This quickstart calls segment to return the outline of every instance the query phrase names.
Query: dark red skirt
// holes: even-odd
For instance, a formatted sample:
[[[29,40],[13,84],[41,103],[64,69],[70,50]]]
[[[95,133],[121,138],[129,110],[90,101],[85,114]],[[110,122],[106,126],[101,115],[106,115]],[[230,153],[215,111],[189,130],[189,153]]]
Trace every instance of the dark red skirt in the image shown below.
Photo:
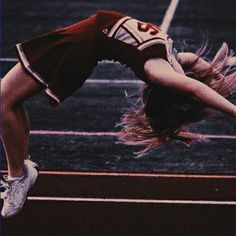
[[[115,23],[118,20],[124,16],[119,13],[103,10],[98,10],[94,16],[64,28],[59,29],[34,38],[28,41],[16,45],[16,49],[20,62],[25,69],[32,77],[34,79],[45,87],[45,91],[49,98],[52,105],[59,105],[63,100],[69,96],[83,85],[85,81],[91,74],[99,59],[98,50],[100,48],[99,41],[99,37],[101,37],[101,32],[103,28]]]

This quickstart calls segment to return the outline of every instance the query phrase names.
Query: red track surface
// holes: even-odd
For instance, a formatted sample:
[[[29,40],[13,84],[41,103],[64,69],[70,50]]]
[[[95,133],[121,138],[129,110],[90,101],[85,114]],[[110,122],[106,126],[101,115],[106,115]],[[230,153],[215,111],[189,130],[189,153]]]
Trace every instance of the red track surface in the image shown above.
[[[15,235],[90,235],[176,235],[236,235],[236,180],[235,176],[173,175],[126,174],[104,173],[71,173],[41,172],[39,179],[31,192],[30,197],[21,213],[16,217],[3,221],[3,234],[8,236]],[[42,200],[35,200],[37,196]],[[170,200],[169,203],[163,200]],[[50,200],[45,200],[46,196]]]

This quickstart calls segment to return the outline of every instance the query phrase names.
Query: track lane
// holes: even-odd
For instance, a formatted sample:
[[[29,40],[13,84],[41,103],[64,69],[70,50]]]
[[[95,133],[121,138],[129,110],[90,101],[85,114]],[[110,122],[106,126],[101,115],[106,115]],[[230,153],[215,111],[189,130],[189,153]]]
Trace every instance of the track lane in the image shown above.
[[[32,235],[49,236],[55,235],[60,236],[70,236],[74,235],[83,236],[117,236],[124,235],[135,236],[139,235],[146,236],[162,236],[166,235],[171,236],[175,235],[188,236],[210,236],[208,235],[220,236],[224,235],[231,236],[235,236],[236,220],[236,207],[228,206],[210,206],[204,205],[200,206],[184,205],[137,204],[119,203],[99,203],[83,202],[77,203],[63,202],[50,202],[28,201],[25,207],[21,213],[13,219],[3,220],[3,235],[12,236],[16,236],[15,232],[21,232],[17,235],[32,236]]]
[[[3,219],[2,224],[2,235],[13,236],[19,235],[26,236],[49,236],[53,235],[62,236],[81,235],[96,236],[137,235],[148,236],[165,235],[200,236],[208,235],[220,236],[224,235],[234,236],[236,231],[236,206],[229,204],[236,199],[234,190],[236,186],[236,176],[226,175],[192,175],[132,173],[72,172],[59,172],[41,171],[36,185],[33,187],[28,201],[20,214],[10,219]],[[72,196],[76,201],[66,199],[62,200],[62,196]],[[44,198],[47,196],[60,196],[60,199]],[[75,196],[83,196],[78,200]],[[154,201],[150,198],[160,198]],[[107,197],[114,197],[114,199],[107,199]],[[168,196],[174,200],[167,200]],[[185,198],[190,200],[176,200]]]
[[[31,196],[36,197],[40,196],[55,197],[74,197],[83,198],[136,199],[179,200],[187,200],[232,201],[236,201],[236,180],[235,176],[228,176],[228,178],[221,178],[219,174],[218,178],[202,177],[201,176],[192,178],[191,177],[185,178],[184,177],[178,178],[177,174],[175,178],[164,176],[149,177],[141,176],[122,176],[122,174],[117,176],[112,176],[104,174],[98,175],[86,175],[85,171],[83,175],[62,175],[40,174],[37,184],[34,187],[31,192]]]

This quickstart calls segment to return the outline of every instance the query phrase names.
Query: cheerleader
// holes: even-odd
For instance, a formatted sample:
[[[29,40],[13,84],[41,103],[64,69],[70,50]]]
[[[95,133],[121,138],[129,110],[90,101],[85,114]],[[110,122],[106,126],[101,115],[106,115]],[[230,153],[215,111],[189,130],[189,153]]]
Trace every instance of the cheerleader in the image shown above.
[[[8,174],[5,178],[3,184],[6,190],[3,194],[4,202],[1,215],[6,218],[17,214],[22,208],[30,188],[34,183],[38,175],[37,164],[28,159],[29,133],[29,120],[23,104],[27,99],[44,90],[51,106],[56,107],[82,86],[100,60],[113,60],[130,67],[138,78],[145,82],[142,95],[142,101],[139,107],[133,108],[121,117],[122,128],[118,135],[122,142],[129,145],[143,145],[144,149],[137,156],[142,156],[173,140],[179,140],[188,145],[193,141],[204,139],[201,135],[188,131],[186,127],[189,123],[197,122],[218,112],[222,112],[236,118],[236,106],[223,97],[232,93],[236,80],[236,72],[226,66],[231,56],[226,43],[222,45],[212,61],[206,61],[201,57],[204,47],[196,53],[186,52],[177,52],[170,37],[153,24],[140,21],[131,17],[115,12],[99,10],[96,14],[87,19],[67,27],[56,30],[16,45],[16,51],[20,62],[11,69],[1,81],[1,90],[3,118],[2,138],[8,166]]]

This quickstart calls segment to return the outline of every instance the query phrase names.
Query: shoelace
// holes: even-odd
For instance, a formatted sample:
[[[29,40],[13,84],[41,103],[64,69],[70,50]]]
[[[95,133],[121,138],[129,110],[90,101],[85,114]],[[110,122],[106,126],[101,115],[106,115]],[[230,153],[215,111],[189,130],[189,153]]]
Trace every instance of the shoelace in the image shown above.
[[[13,181],[8,180],[8,176],[6,175],[5,174],[1,180],[0,187],[2,193],[3,191],[3,198],[4,200],[8,198],[9,198],[9,201],[12,197],[10,193],[10,195],[8,194],[10,190],[11,186],[11,185]]]

